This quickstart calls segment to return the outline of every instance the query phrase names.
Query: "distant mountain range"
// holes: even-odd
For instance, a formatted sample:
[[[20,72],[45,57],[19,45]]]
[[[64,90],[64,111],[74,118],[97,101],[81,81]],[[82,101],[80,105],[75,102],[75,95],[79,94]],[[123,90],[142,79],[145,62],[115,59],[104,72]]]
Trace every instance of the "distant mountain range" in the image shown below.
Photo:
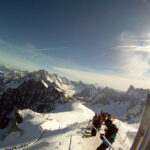
[[[81,81],[77,82],[69,80],[56,74],[51,74],[44,70],[42,70],[31,72],[15,70],[9,69],[4,67],[2,68],[0,66],[0,116],[4,116],[1,118],[8,118],[8,116],[15,108],[22,109],[31,109],[37,112],[49,112],[54,109],[56,105],[62,103],[67,102],[72,99],[80,100],[91,105],[95,105],[100,104],[104,106],[108,105],[108,106],[112,107],[111,104],[116,103],[121,104],[128,103],[125,114],[122,114],[125,119],[129,119],[140,116],[142,113],[146,98],[147,94],[150,93],[150,89],[135,88],[131,85],[126,92],[120,92],[108,87],[103,88],[97,87],[91,84],[86,84]]]

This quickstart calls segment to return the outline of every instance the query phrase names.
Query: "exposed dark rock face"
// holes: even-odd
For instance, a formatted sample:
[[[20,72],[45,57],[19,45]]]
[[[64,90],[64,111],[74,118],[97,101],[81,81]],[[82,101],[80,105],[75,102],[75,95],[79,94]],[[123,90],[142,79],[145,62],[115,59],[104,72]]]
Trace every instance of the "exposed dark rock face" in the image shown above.
[[[55,108],[55,103],[59,102],[63,102],[65,98],[64,94],[70,99],[74,98],[85,102],[89,104],[89,103],[93,105],[99,104],[106,105],[111,105],[111,103],[115,103],[122,104],[129,103],[127,110],[128,116],[137,116],[131,110],[138,106],[139,110],[138,112],[134,111],[138,114],[142,113],[144,106],[147,94],[150,94],[150,89],[135,88],[132,84],[127,91],[128,92],[123,92],[117,91],[111,88],[106,87],[106,88],[95,87],[94,85],[90,84],[86,84],[80,81],[79,82],[71,81],[64,77],[60,77],[59,75],[55,74],[49,74],[48,71],[42,70],[31,72],[23,72],[6,69],[7,70],[3,69],[0,73],[0,94],[1,96],[0,101],[3,97],[4,100],[9,99],[17,108],[24,109],[28,108],[38,112],[48,112]],[[73,91],[73,94],[71,96],[70,91]],[[45,84],[49,87],[47,88],[43,85]],[[9,87],[14,89],[6,89]],[[10,109],[8,105],[6,109]],[[6,121],[7,123],[7,118]]]
[[[21,116],[17,110],[16,116],[15,114],[15,119],[17,124],[21,124],[23,121],[22,114]]]
[[[14,131],[16,132],[20,132],[22,135],[23,131],[23,130],[17,127],[17,124],[19,124],[23,122],[23,118],[22,117],[19,113],[17,108],[15,107],[13,107],[13,109],[6,112],[5,110],[5,115],[3,112],[3,115],[0,119],[0,129],[2,129],[6,128],[7,129],[3,131],[5,132],[2,132],[0,139],[1,140],[2,140],[10,133]]]
[[[4,116],[0,118],[0,129],[3,129],[7,127],[10,121],[11,120],[7,117],[4,117]]]
[[[3,104],[5,108],[5,110],[10,109],[14,106],[15,106],[19,109],[32,109],[33,111],[40,112],[48,112],[54,109],[55,107],[55,103],[57,103],[61,102],[63,93],[61,93],[58,91],[52,86],[46,88],[41,81],[36,81],[32,79],[31,80],[23,82],[18,88],[14,89],[7,89],[7,91],[2,94],[0,99],[0,103],[4,102],[7,104]],[[11,103],[12,105],[9,104]],[[1,104],[0,106],[1,108]]]
[[[1,96],[0,101],[0,129],[3,129],[4,128],[9,124],[11,116],[11,112],[12,114],[15,108],[15,106],[11,104],[7,98],[5,99],[1,98],[4,96]]]
[[[54,109],[55,109],[55,104],[64,102],[66,100],[64,94],[56,90],[53,86],[51,86],[47,88],[44,85],[41,81],[36,81],[32,79],[22,83],[18,88],[14,89],[7,89],[0,97],[0,129],[2,129],[6,127],[9,124],[10,120],[10,114],[11,114],[18,109],[30,109],[36,112],[40,112],[41,113],[45,112],[49,112]],[[21,123],[22,121],[22,117],[17,113],[16,112],[14,116],[17,123]]]

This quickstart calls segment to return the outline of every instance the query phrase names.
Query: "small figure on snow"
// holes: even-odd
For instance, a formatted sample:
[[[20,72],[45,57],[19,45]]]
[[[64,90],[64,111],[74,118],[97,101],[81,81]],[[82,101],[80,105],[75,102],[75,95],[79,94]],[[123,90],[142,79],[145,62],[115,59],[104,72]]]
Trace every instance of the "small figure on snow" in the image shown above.
[[[107,113],[107,119],[110,119],[111,121],[111,114]]]
[[[97,113],[95,113],[95,116],[93,117],[93,121],[92,121],[93,126],[95,126],[92,128],[92,131],[91,131],[91,136],[96,136],[96,133],[97,131],[95,130],[98,129],[99,131],[100,127],[101,127],[101,124],[100,124],[100,119]],[[95,128],[97,128],[95,129]],[[95,128],[94,127],[95,127]]]
[[[105,137],[111,144],[115,141],[115,138],[118,131],[118,127],[117,129],[116,125],[112,124],[112,121],[109,119],[108,118],[105,122],[105,124],[107,128],[105,131]],[[101,133],[100,138],[103,140],[102,144],[95,150],[103,150],[107,149],[110,145],[108,143],[103,137],[104,135],[102,134]]]

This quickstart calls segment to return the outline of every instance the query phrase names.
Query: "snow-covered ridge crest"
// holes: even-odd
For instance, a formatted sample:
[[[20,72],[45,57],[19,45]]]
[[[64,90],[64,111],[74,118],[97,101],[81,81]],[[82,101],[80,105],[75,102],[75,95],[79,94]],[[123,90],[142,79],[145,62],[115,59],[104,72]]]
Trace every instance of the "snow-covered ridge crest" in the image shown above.
[[[40,126],[44,132],[44,136],[40,142],[34,143],[36,145],[30,145],[32,150],[39,146],[38,143],[43,148],[49,149],[49,145],[54,149],[68,149],[68,145],[67,141],[77,139],[80,137],[78,136],[72,136],[78,133],[79,127],[83,127],[84,121],[88,122],[88,120],[92,118],[95,113],[88,108],[92,109],[98,112],[102,109],[110,111],[112,115],[115,109],[117,109],[116,117],[120,112],[124,114],[124,119],[132,119],[141,115],[145,102],[146,96],[149,90],[137,89],[131,86],[127,92],[119,92],[113,89],[107,87],[105,88],[96,87],[93,85],[86,84],[82,82],[77,82],[69,80],[56,74],[50,74],[44,70],[37,71],[25,74],[17,79],[18,83],[17,87],[13,89],[8,89],[8,93],[5,93],[5,96],[10,96],[11,102],[14,97],[18,97],[12,102],[16,103],[19,97],[19,103],[17,103],[18,106],[23,109],[31,109],[37,112],[43,112],[40,114],[34,112],[30,110],[23,110],[22,114],[27,121],[20,125],[27,133],[22,139],[18,138],[19,137],[18,133],[15,133],[6,139],[9,140],[2,143],[3,147],[7,146],[7,141],[11,145],[13,145],[13,142],[25,143],[29,144],[35,142],[37,137],[40,137],[41,131]],[[131,137],[136,133],[126,129],[123,134],[125,139],[127,132]],[[64,98],[69,99],[70,96],[73,101],[67,103],[63,103]],[[127,125],[121,122],[120,128],[125,128]],[[59,101],[60,103],[54,109],[53,104]],[[29,140],[26,135],[30,135],[32,132],[33,134]],[[1,102],[7,102],[7,100],[3,97]],[[81,143],[81,139],[74,143],[76,144]],[[78,149],[82,149],[80,144],[78,144]],[[118,143],[123,142],[123,138],[120,142],[118,137]],[[86,104],[89,108],[86,107],[81,104]],[[48,111],[51,111],[51,114],[47,114]],[[15,141],[11,139],[15,136]],[[3,104],[7,107],[7,103]],[[13,82],[17,81],[14,78]],[[131,142],[130,138],[127,140]],[[16,95],[17,92],[20,96]],[[68,140],[64,139],[65,136]],[[58,139],[61,140],[58,143]],[[31,129],[28,130],[27,127]],[[74,128],[71,126],[74,125]],[[12,83],[10,80],[10,84]],[[95,109],[97,106],[97,110]],[[20,139],[17,141],[16,139]],[[57,139],[54,138],[57,137]]]
[[[45,87],[49,87],[52,86],[60,92],[62,92],[65,96],[66,97],[83,101],[92,105],[102,104],[100,105],[105,106],[111,107],[112,103],[121,104],[123,107],[122,103],[128,103],[128,107],[126,107],[126,111],[127,113],[126,118],[130,118],[130,116],[137,116],[135,115],[143,113],[141,112],[144,106],[146,97],[149,92],[150,94],[150,89],[142,89],[134,88],[134,86],[130,86],[127,92],[123,92],[117,91],[111,88],[105,87],[106,88],[95,87],[94,85],[90,84],[86,84],[80,81],[76,82],[60,76],[55,73],[50,74],[48,71],[44,70],[38,70],[40,71],[36,71],[28,73],[23,73],[23,75],[19,76],[18,75],[16,79],[16,74],[12,74],[13,78],[12,78],[6,82],[8,83],[3,83],[3,85],[0,90],[8,87],[15,88],[22,84],[23,82],[28,80],[33,79],[36,81],[41,81]],[[140,106],[139,112],[132,110],[132,108],[139,108]],[[1,78],[0,77],[0,82],[4,81],[3,80],[3,74]]]
[[[21,135],[17,132],[9,134],[5,140],[0,142],[0,148],[4,149],[7,148],[19,147],[19,149],[22,145],[24,149],[28,149],[32,150],[37,149],[43,149],[47,150],[51,149],[56,150],[56,149],[63,150],[67,149],[74,150],[76,149],[81,150],[87,150],[96,149],[102,141],[99,137],[98,133],[96,137],[82,138],[83,129],[86,129],[89,120],[93,118],[94,112],[80,103],[81,102],[72,101],[71,103],[67,103],[56,108],[53,112],[44,114],[34,112],[28,109],[20,111],[21,115],[23,116],[24,122],[19,125],[19,128],[23,130],[25,134]],[[137,126],[122,122],[116,119],[114,122],[119,129],[115,142],[113,143],[113,147],[117,150],[129,150],[135,135],[137,131]]]

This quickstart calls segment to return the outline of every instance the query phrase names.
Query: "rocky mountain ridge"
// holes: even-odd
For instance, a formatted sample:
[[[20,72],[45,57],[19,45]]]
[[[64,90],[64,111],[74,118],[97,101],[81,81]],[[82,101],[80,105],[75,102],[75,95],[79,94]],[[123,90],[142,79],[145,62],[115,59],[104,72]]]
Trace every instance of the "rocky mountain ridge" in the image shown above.
[[[31,73],[26,73],[22,76],[15,79],[11,79],[13,80],[6,84],[5,83],[5,87],[12,87],[16,88],[16,84],[18,87],[24,82],[30,80],[35,80],[35,81],[43,83],[43,84],[46,88],[49,87],[53,86],[59,92],[64,94],[64,96],[69,98],[69,97],[77,99],[83,101],[92,105],[100,104],[105,105],[110,105],[111,102],[116,103],[122,103],[127,102],[130,104],[127,108],[127,115],[126,113],[127,118],[131,118],[131,116],[135,116],[141,114],[145,103],[146,97],[150,92],[150,90],[149,89],[135,88],[131,85],[127,91],[123,92],[117,91],[111,88],[105,87],[106,88],[95,87],[94,85],[90,84],[86,84],[80,81],[79,82],[71,81],[64,77],[60,77],[59,75],[53,73],[53,74],[48,73],[48,71],[42,70],[38,70],[40,71],[29,72]],[[134,109],[138,109],[137,111],[133,111]],[[14,85],[15,82],[15,87]]]
[[[54,110],[57,103],[61,103],[61,104],[66,102],[69,100],[65,97],[64,93],[60,92],[52,86],[46,87],[44,85],[41,81],[37,81],[33,79],[29,79],[31,80],[24,81],[21,85],[16,88],[13,89],[9,88],[0,95],[0,129],[2,129],[6,127],[12,122],[14,121],[14,116],[15,118],[14,112],[15,112],[19,109],[30,109],[36,112],[44,113],[49,112],[52,110]]]

